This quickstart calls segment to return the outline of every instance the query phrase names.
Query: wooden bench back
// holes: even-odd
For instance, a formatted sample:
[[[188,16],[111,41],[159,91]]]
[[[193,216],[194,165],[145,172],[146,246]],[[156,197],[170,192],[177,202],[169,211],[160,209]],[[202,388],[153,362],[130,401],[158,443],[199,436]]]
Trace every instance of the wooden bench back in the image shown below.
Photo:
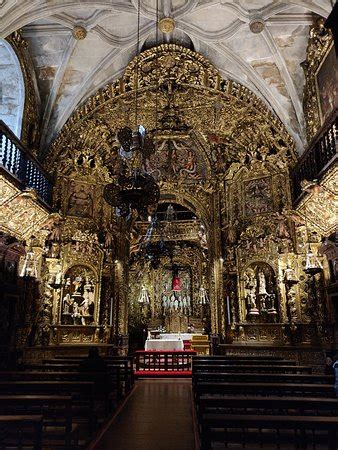
[[[192,373],[207,372],[230,372],[241,373],[245,372],[250,373],[303,373],[312,374],[312,366],[282,365],[250,365],[242,364],[232,365],[220,363],[207,364],[203,363],[195,362],[192,367]]]
[[[0,415],[0,429],[5,429],[5,434],[0,433],[0,444],[1,448],[10,448],[14,446],[15,448],[31,447],[35,450],[42,450],[42,435],[43,419],[42,415]]]
[[[257,382],[274,383],[278,382],[291,383],[305,383],[328,384],[334,384],[334,376],[328,375],[306,374],[271,373],[267,374],[263,373],[238,373],[216,372],[199,372],[197,373],[193,373],[193,384],[202,381],[216,381],[241,382],[245,383],[250,382]]]
[[[281,396],[305,396],[328,397],[335,398],[335,392],[333,384],[294,383],[281,383],[249,382],[244,383],[240,382],[197,382],[194,386],[194,394],[197,401],[200,396],[205,394],[234,395],[259,395],[267,397],[272,395]]]

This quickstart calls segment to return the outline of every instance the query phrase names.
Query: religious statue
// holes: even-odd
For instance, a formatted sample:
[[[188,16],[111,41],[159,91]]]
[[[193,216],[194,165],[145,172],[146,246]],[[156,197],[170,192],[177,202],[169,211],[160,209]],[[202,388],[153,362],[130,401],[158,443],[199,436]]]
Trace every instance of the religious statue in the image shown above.
[[[175,265],[175,267],[173,267],[173,273],[172,286],[172,290],[178,292],[182,291],[181,280],[178,273],[178,269]]]
[[[63,275],[61,269],[61,264],[57,264],[56,267],[57,273],[56,271],[55,280],[55,284],[57,285],[61,285],[62,283]]]
[[[71,186],[72,188],[72,192],[69,198],[68,207],[67,213],[73,215],[80,217],[92,217],[93,211],[93,201],[92,194],[93,190],[92,186],[82,183],[75,183],[73,182]]]
[[[266,281],[265,277],[264,272],[260,270],[258,273],[259,287],[258,294],[262,295],[263,294],[267,294],[266,287]]]
[[[247,296],[248,310],[248,314],[251,315],[258,315],[259,313],[256,303],[256,295],[252,290],[248,292]]]
[[[227,238],[228,244],[231,245],[235,244],[237,240],[237,228],[239,223],[237,219],[233,224],[231,221],[227,227],[228,229]]]
[[[73,283],[74,287],[74,290],[73,295],[76,296],[80,296],[81,294],[82,281],[82,277],[76,277]]]
[[[282,239],[286,239],[290,237],[290,232],[289,234],[288,228],[286,223],[286,219],[284,215],[277,213],[276,216],[277,226],[276,228],[277,236]]]
[[[71,298],[69,293],[67,293],[63,300],[63,314],[70,314],[70,307],[72,303]]]

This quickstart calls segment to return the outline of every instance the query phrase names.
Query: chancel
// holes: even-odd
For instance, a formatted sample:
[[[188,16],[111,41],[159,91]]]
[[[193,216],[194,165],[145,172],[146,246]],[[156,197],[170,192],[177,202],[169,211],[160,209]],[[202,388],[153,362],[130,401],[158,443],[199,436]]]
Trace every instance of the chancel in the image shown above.
[[[0,320],[0,447],[5,449],[176,450],[237,448],[338,450],[338,404],[337,187],[337,6],[333,0],[292,1],[256,0],[104,0],[100,1],[0,0],[0,255],[1,259]]]

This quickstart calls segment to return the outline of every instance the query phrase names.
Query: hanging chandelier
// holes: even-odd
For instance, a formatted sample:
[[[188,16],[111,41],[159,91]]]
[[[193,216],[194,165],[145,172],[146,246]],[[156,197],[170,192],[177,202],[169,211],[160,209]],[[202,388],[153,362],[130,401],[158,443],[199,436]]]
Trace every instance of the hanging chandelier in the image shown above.
[[[160,196],[160,191],[158,186],[152,176],[141,170],[135,170],[132,174],[128,175],[120,174],[116,183],[111,183],[105,186],[103,194],[105,201],[115,208],[118,216],[130,218],[132,211],[137,211],[139,216],[143,218],[147,216],[148,212],[148,208],[157,204]]]
[[[120,144],[119,156],[121,159],[121,165],[122,169],[117,178],[117,182],[107,184],[104,189],[103,196],[106,202],[116,209],[116,213],[118,216],[130,219],[134,211],[143,219],[147,216],[150,208],[156,206],[160,197],[160,189],[153,177],[142,168],[142,163],[145,159],[150,157],[155,151],[155,146],[152,140],[148,135],[144,126],[138,123],[138,82],[139,78],[140,20],[140,0],[138,0],[137,39],[136,74],[135,103],[135,127],[133,130],[129,127],[124,127],[117,131],[117,139]],[[158,33],[158,0],[157,1],[156,37]],[[156,90],[156,126],[157,124],[157,92]]]
[[[161,225],[156,216],[154,216],[151,221],[150,225],[146,233],[144,240],[141,244],[139,253],[139,257],[145,259],[145,261],[149,262],[150,266],[155,269],[159,267],[160,261],[162,257],[167,256],[170,258],[172,257],[172,247],[170,246],[163,233],[163,229]]]

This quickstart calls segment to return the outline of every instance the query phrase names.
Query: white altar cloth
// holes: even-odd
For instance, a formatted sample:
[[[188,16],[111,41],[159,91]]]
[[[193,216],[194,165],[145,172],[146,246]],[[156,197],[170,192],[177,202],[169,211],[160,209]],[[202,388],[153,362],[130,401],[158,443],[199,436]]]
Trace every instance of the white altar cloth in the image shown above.
[[[147,339],[145,343],[145,350],[148,351],[183,351],[184,349],[184,345],[183,340],[175,339]]]
[[[180,339],[188,341],[192,339],[193,334],[189,333],[164,333],[160,335],[160,338],[163,340],[173,340],[180,338]]]

